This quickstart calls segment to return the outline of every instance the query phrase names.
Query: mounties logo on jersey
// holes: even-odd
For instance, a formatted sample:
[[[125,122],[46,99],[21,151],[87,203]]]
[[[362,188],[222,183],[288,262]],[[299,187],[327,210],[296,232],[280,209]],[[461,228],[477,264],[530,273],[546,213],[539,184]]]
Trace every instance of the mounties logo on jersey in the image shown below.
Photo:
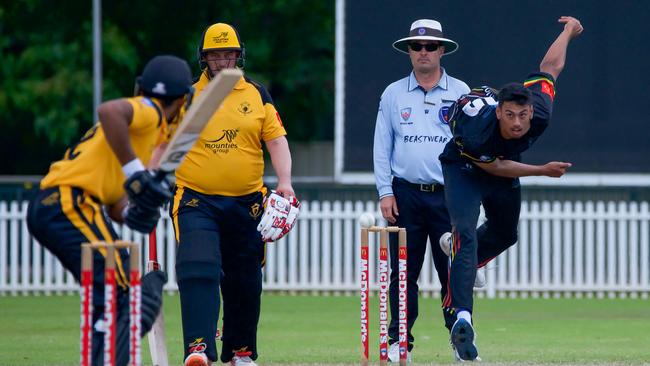
[[[450,107],[448,106],[444,106],[440,108],[439,113],[439,118],[441,123],[445,124],[449,124],[449,113]]]
[[[411,107],[406,107],[408,108],[403,108],[400,112],[400,114],[403,120],[406,121],[410,118],[412,109]]]
[[[221,153],[225,154],[229,153],[231,149],[236,149],[239,147],[233,141],[235,140],[239,132],[239,129],[224,129],[222,135],[216,139],[212,140],[206,140],[206,143],[204,145],[205,148],[211,150],[215,154]],[[225,139],[225,142],[221,141]]]

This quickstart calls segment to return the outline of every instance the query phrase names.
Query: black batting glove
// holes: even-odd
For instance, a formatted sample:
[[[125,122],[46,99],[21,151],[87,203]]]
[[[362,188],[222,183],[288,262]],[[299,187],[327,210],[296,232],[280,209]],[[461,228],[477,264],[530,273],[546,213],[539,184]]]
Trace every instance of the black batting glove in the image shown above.
[[[132,174],[124,183],[124,187],[131,203],[145,211],[153,211],[158,209],[171,198],[171,193],[169,185],[163,176],[155,176],[150,172],[146,170],[142,170]]]
[[[137,206],[130,206],[127,210],[124,217],[124,221],[127,226],[133,230],[146,234],[150,233],[156,226],[158,221],[161,217],[159,208],[152,210],[146,210]]]

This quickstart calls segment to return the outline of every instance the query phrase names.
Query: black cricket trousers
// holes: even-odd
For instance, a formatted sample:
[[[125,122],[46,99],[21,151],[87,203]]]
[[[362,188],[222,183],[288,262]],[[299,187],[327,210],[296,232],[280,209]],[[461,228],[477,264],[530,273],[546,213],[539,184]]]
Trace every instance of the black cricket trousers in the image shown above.
[[[497,177],[489,174],[471,163],[442,163],[443,171],[446,184],[445,195],[453,229],[453,242],[451,256],[447,297],[443,301],[443,307],[454,309],[462,308],[473,311],[473,285],[477,268],[482,266],[517,242],[521,197],[519,179]],[[481,203],[485,211],[486,221],[477,228]]]

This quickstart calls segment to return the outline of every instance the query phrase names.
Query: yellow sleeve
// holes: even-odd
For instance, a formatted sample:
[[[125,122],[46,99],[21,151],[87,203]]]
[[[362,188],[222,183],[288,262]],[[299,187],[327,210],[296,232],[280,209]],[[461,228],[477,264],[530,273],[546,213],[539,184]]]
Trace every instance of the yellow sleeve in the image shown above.
[[[272,103],[265,103],[264,106],[266,116],[262,128],[262,138],[265,142],[287,134],[279,114],[275,108]]]
[[[132,106],[133,110],[133,114],[131,122],[129,126],[129,132],[134,134],[149,133],[152,123],[152,119],[157,118],[157,124],[156,128],[161,127],[162,124],[165,124],[161,108],[148,98],[138,97],[135,98],[128,98],[127,100]]]

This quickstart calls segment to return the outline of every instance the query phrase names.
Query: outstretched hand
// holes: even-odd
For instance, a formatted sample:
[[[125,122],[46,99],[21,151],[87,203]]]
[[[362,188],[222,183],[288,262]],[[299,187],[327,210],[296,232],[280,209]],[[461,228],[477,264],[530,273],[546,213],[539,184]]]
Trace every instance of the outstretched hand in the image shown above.
[[[554,177],[558,178],[565,174],[567,169],[573,165],[570,163],[553,161],[548,163],[543,166],[545,176]]]
[[[568,16],[561,16],[558,20],[558,22],[565,24],[564,31],[568,33],[569,37],[573,39],[583,32],[583,27],[578,19]]]

